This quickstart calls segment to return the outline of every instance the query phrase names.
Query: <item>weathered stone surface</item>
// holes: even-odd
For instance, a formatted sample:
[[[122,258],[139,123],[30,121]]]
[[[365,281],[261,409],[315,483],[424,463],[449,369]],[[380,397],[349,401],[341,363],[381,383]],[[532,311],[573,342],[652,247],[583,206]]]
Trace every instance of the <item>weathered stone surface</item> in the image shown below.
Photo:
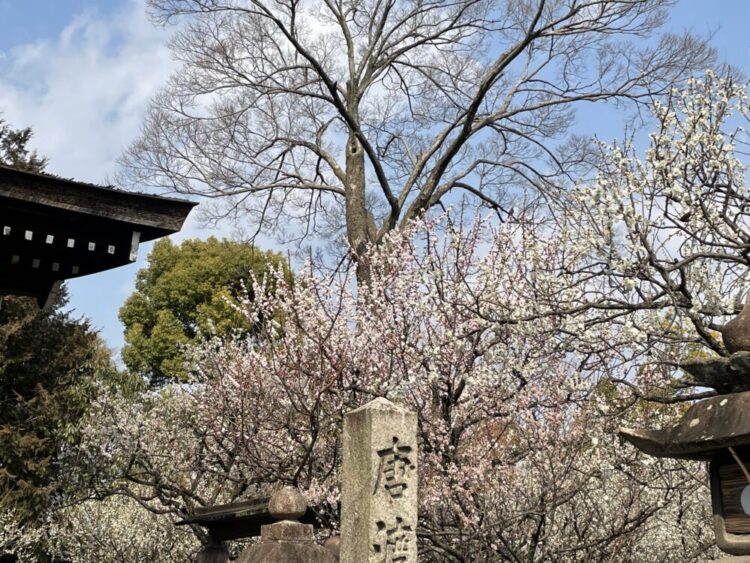
[[[329,551],[338,559],[340,556],[341,545],[341,541],[339,536],[331,536],[325,541],[324,546]]]
[[[314,529],[312,525],[308,524],[302,524],[298,522],[289,520],[285,520],[272,524],[263,526],[261,530],[261,541],[265,542],[284,541],[306,543],[314,541]]]
[[[296,488],[290,487],[285,487],[273,494],[269,502],[269,511],[272,517],[279,520],[292,519],[298,519],[305,515],[307,508],[307,503],[304,497]]]
[[[683,362],[677,365],[689,374],[690,378],[682,383],[687,387],[709,387],[715,389],[719,394],[736,393],[750,390],[750,352],[740,351],[729,357],[719,357]]]
[[[262,543],[245,550],[243,553],[236,561],[236,563],[337,563],[337,560],[331,552],[319,545],[312,543],[308,544],[288,543]]]
[[[417,563],[416,529],[417,525],[417,415],[380,397],[345,416],[343,437],[341,560],[348,563]]]
[[[654,456],[704,460],[711,459],[717,452],[728,447],[737,447],[750,444],[750,391],[728,395],[722,395],[701,401],[691,406],[677,425],[671,428],[656,430],[622,428],[619,435],[644,452]]]
[[[740,313],[722,327],[721,332],[724,345],[731,354],[740,351],[750,351],[750,292],[746,298],[746,302]]]

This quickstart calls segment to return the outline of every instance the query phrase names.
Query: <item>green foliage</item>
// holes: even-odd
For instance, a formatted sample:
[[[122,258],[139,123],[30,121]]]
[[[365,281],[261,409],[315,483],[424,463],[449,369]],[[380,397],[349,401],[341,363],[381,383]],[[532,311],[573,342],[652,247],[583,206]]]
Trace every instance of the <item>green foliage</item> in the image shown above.
[[[216,335],[247,334],[254,328],[238,308],[240,296],[244,295],[251,273],[260,278],[270,269],[282,267],[286,275],[290,276],[286,260],[277,253],[260,251],[251,244],[213,238],[205,240],[186,240],[179,247],[166,238],[157,242],[148,258],[148,266],[138,273],[135,290],[120,310],[120,318],[125,326],[126,345],[122,352],[123,360],[130,370],[144,377],[154,387],[170,381],[185,381],[188,376],[185,367],[185,347],[201,335]]]
[[[46,158],[38,156],[37,151],[30,151],[27,146],[33,134],[31,128],[19,129],[14,129],[7,124],[4,120],[0,119],[0,164],[23,170],[34,172],[42,172],[48,162]]]
[[[87,322],[74,318],[62,311],[65,301],[64,293],[49,310],[39,310],[34,300],[20,297],[3,297],[0,312],[0,509],[11,508],[24,519],[39,515],[47,505],[50,495],[61,489],[64,473],[61,463],[63,452],[72,450],[78,440],[79,421],[94,397],[100,381],[117,382],[119,377],[111,362],[109,353]]]

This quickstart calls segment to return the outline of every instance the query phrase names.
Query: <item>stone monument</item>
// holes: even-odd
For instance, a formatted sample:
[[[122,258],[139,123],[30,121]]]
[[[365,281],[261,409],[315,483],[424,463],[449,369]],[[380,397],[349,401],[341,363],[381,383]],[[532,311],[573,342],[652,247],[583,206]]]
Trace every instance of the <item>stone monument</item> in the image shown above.
[[[343,440],[341,543],[341,561],[347,563],[417,563],[416,531],[418,506],[417,485],[417,416],[383,398],[378,398],[360,408],[346,414],[344,419]]]

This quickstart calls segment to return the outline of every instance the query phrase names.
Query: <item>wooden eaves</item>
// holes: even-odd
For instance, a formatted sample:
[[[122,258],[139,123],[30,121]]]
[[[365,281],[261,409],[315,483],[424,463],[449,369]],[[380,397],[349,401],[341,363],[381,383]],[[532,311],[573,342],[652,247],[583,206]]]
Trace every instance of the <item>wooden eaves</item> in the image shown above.
[[[195,203],[172,198],[136,193],[65,179],[50,175],[21,171],[0,165],[0,293],[34,296],[43,304],[54,287],[64,280],[99,272],[131,263],[137,258],[138,244],[178,232]]]

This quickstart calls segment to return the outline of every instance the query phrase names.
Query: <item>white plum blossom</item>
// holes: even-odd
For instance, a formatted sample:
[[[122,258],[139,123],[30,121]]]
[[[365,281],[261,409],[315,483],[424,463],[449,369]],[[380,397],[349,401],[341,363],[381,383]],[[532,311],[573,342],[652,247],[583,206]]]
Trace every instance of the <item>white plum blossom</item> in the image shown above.
[[[144,562],[181,563],[192,560],[200,545],[196,538],[189,529],[175,527],[175,519],[167,515],[154,513],[146,510],[133,499],[123,495],[116,495],[100,500],[91,500],[73,505],[57,511],[49,528],[50,544],[56,554],[75,563],[140,563]]]

